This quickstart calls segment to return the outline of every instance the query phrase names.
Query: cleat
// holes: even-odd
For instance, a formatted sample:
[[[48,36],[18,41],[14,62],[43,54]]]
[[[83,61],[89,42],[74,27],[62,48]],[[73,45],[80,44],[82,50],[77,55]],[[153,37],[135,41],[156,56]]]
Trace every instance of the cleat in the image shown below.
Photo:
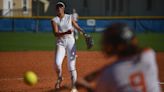
[[[57,79],[57,81],[55,85],[55,89],[57,89],[61,88],[61,83],[63,80],[63,78],[61,77]]]
[[[75,88],[72,88],[71,92],[77,92],[79,91]]]

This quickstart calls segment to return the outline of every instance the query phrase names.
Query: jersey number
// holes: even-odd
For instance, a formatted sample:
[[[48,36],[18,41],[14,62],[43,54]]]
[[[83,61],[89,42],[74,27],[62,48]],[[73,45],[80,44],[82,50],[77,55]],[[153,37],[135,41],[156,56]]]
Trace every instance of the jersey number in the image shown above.
[[[134,72],[131,76],[130,74],[130,84],[133,89],[137,90],[141,90],[141,92],[146,92],[145,82],[143,73],[139,72],[135,73]]]

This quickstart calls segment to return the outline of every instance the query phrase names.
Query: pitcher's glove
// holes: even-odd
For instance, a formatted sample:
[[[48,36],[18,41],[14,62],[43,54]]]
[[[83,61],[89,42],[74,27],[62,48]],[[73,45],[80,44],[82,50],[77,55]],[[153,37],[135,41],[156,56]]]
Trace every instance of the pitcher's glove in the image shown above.
[[[85,33],[83,34],[84,36],[87,47],[87,49],[91,49],[93,47],[94,43],[93,38],[88,34]]]

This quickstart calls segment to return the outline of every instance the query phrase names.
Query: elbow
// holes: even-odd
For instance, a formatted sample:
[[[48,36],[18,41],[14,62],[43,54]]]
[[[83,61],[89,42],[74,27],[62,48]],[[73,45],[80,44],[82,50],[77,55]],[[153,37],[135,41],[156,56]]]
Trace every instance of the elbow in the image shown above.
[[[53,31],[54,36],[58,37],[58,33]]]
[[[54,34],[56,37],[59,36],[55,33]]]
[[[58,33],[54,33],[55,36],[58,37],[59,37],[59,34]]]

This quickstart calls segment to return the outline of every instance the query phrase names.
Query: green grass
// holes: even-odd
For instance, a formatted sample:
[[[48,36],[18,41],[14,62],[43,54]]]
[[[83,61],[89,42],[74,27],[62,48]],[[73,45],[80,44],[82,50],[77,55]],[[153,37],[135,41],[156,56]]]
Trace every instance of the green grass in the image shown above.
[[[14,51],[29,50],[52,50],[54,47],[54,39],[53,34],[49,33],[28,33],[28,32],[26,33],[22,32],[18,33],[6,32],[1,32],[0,35],[0,51]]]
[[[55,38],[52,33],[44,32],[45,33],[40,32],[38,33],[26,32],[0,32],[0,51],[20,51],[37,50],[54,50],[55,46]],[[158,51],[164,51],[164,34],[156,33],[148,33],[146,34],[137,34],[137,36],[139,40],[141,46],[144,47],[151,47]],[[91,35],[93,36],[95,45],[94,46],[91,50],[100,50],[100,46],[99,42],[101,37],[101,34],[99,33],[92,33]],[[80,50],[87,50],[85,42],[82,36],[80,36],[79,39],[76,44],[77,44],[77,49]]]
[[[156,50],[157,51],[164,51],[164,34],[160,33],[162,34],[158,33],[149,33],[145,34],[138,34],[137,36],[139,40],[140,46],[145,47],[150,47]]]

